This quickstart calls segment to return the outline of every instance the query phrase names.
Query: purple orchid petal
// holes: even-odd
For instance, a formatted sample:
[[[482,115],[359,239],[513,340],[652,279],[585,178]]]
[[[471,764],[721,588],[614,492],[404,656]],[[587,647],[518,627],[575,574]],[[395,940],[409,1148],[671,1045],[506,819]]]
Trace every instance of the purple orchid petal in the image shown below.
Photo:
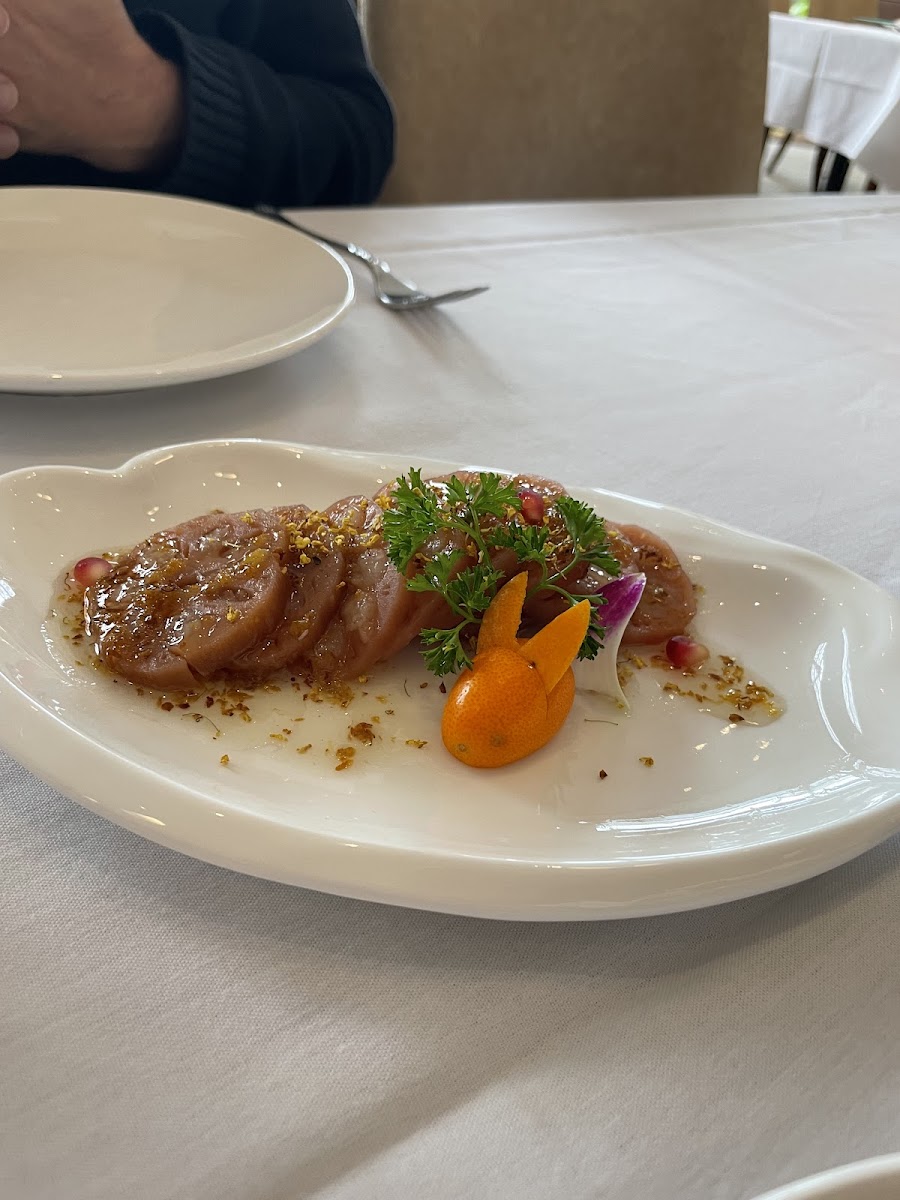
[[[616,633],[625,627],[632,616],[642,596],[646,583],[645,575],[637,573],[623,575],[605,584],[597,593],[606,599],[606,604],[597,610],[597,618],[606,631],[606,641],[612,641]]]

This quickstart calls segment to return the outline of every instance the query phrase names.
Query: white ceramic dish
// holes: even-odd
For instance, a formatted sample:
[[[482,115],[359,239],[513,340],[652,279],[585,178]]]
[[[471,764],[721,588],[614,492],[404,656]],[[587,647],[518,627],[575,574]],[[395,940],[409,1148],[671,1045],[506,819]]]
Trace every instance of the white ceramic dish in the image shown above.
[[[896,1200],[900,1195],[900,1154],[893,1154],[837,1168],[778,1189],[763,1196],[758,1200]]]
[[[641,501],[599,492],[578,492],[612,519],[641,522],[668,536],[705,592],[697,628],[711,645],[738,658],[787,699],[787,713],[770,727],[737,726],[663,690],[655,674],[639,671],[629,686],[634,709],[627,718],[596,697],[581,695],[563,732],[539,755],[498,772],[476,772],[453,761],[439,744],[441,699],[414,651],[380,671],[347,710],[306,702],[292,688],[254,700],[254,722],[226,721],[219,741],[208,722],[160,708],[95,671],[73,667],[70,650],[42,627],[58,573],[84,553],[132,543],[153,530],[213,508],[237,509],[301,499],[316,506],[350,492],[368,492],[413,464],[444,471],[448,466],[272,443],[237,441],[179,446],[143,455],[114,472],[44,466],[0,478],[0,740],[6,749],[66,794],[144,836],[211,862],[265,877],[351,896],[465,914],[518,919],[590,919],[663,913],[726,901],[801,880],[852,858],[900,828],[900,670],[899,605],[877,587],[811,554]],[[347,726],[378,714],[379,743],[358,753],[354,769],[335,772],[334,750],[347,741]],[[290,728],[285,744],[268,734]],[[315,748],[298,756],[301,739]]]
[[[248,213],[204,203],[157,195],[89,189],[30,189],[0,188],[0,325],[4,339],[0,391],[38,393],[104,392],[160,386],[231,374],[277,360],[320,338],[344,316],[353,299],[353,283],[348,267],[333,251],[293,230]]]

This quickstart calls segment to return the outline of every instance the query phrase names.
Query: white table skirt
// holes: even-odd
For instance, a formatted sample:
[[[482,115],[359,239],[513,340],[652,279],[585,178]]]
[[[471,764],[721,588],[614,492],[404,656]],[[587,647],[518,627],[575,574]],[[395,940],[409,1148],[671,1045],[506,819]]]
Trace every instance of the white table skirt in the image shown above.
[[[840,870],[791,890],[692,915],[592,926],[503,925],[369,906],[232,875],[153,846],[69,803],[0,755],[0,1196],[8,1200],[440,1200],[486,1197],[526,1200],[746,1200],[770,1186],[833,1164],[900,1147],[897,931],[900,918],[900,843],[896,839]],[[205,437],[257,435],[506,464],[687,506],[821,552],[900,592],[897,280],[900,275],[900,199],[808,198],[322,213],[306,220],[379,249],[425,286],[492,283],[487,296],[442,313],[398,318],[376,307],[363,278],[359,306],[339,332],[289,362],[240,378],[164,392],[99,399],[1,399],[0,470],[43,461],[111,465],[157,444]]]
[[[884,186],[900,189],[900,33],[861,24],[792,18],[775,13],[770,15],[770,40],[765,125],[779,127],[803,133],[812,143],[839,152],[860,165]]]

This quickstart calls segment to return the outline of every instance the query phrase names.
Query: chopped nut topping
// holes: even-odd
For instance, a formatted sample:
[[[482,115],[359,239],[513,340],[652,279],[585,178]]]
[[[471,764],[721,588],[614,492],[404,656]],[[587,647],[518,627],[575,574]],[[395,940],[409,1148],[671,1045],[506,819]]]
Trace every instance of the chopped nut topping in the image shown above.
[[[375,733],[372,724],[368,722],[361,721],[349,728],[348,733],[350,737],[359,741],[368,746],[373,744],[375,740]]]
[[[337,749],[336,754],[338,762],[335,768],[336,771],[346,770],[352,765],[356,752],[353,747],[345,746]]]

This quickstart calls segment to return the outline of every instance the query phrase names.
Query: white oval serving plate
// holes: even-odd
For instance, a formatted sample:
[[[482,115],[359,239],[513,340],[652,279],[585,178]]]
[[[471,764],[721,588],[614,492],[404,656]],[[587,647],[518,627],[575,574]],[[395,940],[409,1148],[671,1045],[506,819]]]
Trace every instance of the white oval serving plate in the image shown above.
[[[369,492],[412,465],[443,472],[451,466],[277,443],[225,441],[173,447],[142,455],[115,472],[46,466],[0,477],[0,741],[10,753],[67,795],[150,839],[211,862],[273,879],[355,897],[450,912],[511,919],[596,919],[670,912],[727,901],[799,881],[850,859],[900,829],[900,649],[897,602],[876,586],[809,553],[742,533],[693,515],[604,492],[576,491],[612,520],[639,522],[667,536],[704,590],[696,628],[709,645],[738,659],[787,699],[787,713],[770,726],[736,725],[664,690],[658,674],[639,670],[628,686],[633,711],[627,716],[583,692],[563,732],[540,754],[499,772],[472,771],[451,759],[439,743],[442,696],[412,649],[359,687],[348,709],[307,701],[291,687],[253,698],[253,722],[195,720],[191,712],[163,712],[152,699],[72,661],[74,652],[45,620],[59,573],[83,554],[133,543],[155,530],[213,508],[236,509],[300,500],[319,506],[348,493]],[[335,771],[335,751],[347,742],[349,725],[378,716],[376,745],[359,749],[352,770]]]
[[[88,189],[0,188],[0,315],[4,352],[0,366],[0,392],[86,393],[155,387],[226,375],[278,360],[319,339],[344,317],[353,300],[353,279],[344,261],[330,249],[293,230],[250,213],[201,202],[133,192]]]
[[[798,1182],[785,1186],[758,1198],[758,1200],[896,1200],[900,1195],[900,1154],[891,1154],[833,1169]]]

